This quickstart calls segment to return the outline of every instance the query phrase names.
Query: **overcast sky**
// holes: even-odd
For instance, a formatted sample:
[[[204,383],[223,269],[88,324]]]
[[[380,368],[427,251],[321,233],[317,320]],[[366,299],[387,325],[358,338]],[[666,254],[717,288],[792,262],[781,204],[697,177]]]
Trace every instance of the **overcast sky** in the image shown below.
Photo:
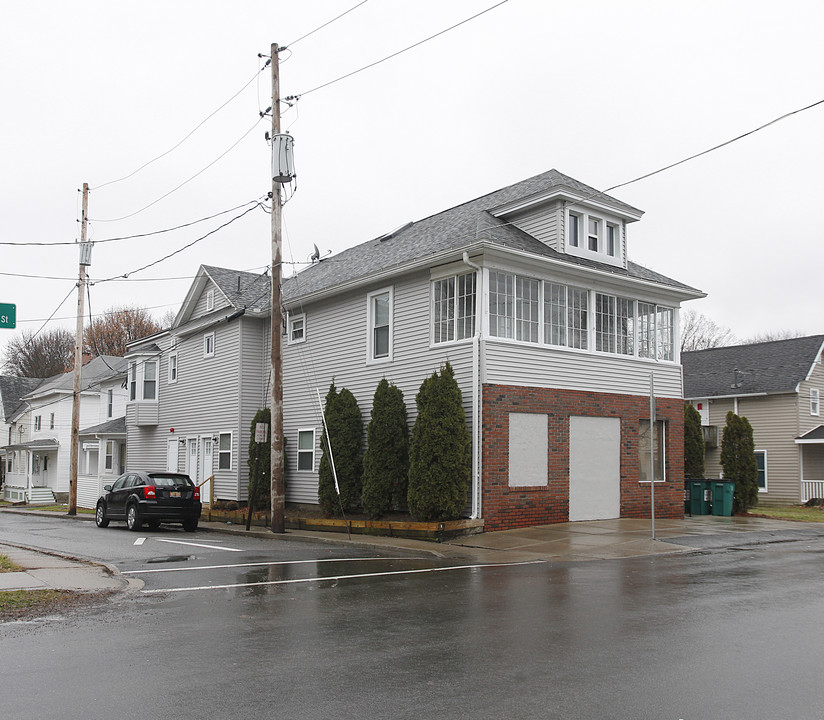
[[[291,48],[281,54],[281,94],[303,96],[282,115],[282,127],[294,136],[298,190],[284,209],[285,261],[303,263],[317,247],[335,253],[429,215],[553,168],[601,190],[617,185],[723,142],[824,97],[824,4],[818,0],[578,0],[569,3],[514,0],[382,64],[323,88],[319,85],[390,55],[494,5],[496,0],[370,0],[314,34],[298,39],[357,4],[358,0],[285,0],[78,2],[6,3],[0,33],[1,150],[0,242],[63,243],[78,240],[81,184],[90,184],[90,240],[149,233],[203,218],[260,198],[270,189],[269,150],[263,135],[271,122],[258,116],[270,103],[270,74],[258,70],[273,41]],[[647,213],[629,228],[629,258],[709,294],[687,305],[744,338],[767,331],[824,332],[822,289],[824,250],[821,214],[824,110],[820,105],[698,159],[610,193]],[[200,263],[259,272],[271,261],[269,216],[257,209],[170,259],[134,273],[239,214],[239,210],[181,231],[94,246],[90,311],[126,304],[146,306],[158,317],[178,308]],[[17,303],[18,330],[0,330],[0,347],[23,329],[35,331],[58,308],[55,323],[74,329],[78,248],[0,245],[0,301]],[[246,89],[176,149],[127,179],[120,179],[171,148],[248,83]],[[200,175],[157,203],[142,209],[201,171]],[[131,272],[128,280],[101,282]]]

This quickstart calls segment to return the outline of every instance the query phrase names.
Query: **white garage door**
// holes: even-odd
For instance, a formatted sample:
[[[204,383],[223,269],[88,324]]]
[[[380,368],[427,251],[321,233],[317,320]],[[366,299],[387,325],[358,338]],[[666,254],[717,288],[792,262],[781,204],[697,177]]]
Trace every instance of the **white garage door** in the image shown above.
[[[570,468],[569,521],[608,519],[620,517],[620,418],[580,417],[570,417]]]

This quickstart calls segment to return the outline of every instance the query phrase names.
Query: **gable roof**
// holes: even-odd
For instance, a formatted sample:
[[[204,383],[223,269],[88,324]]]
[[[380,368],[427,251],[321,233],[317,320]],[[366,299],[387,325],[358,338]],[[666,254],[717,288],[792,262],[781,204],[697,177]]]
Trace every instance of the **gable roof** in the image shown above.
[[[17,413],[22,403],[22,398],[29,393],[36,389],[44,380],[40,378],[27,378],[12,376],[0,376],[0,404],[5,422],[11,422]]]
[[[256,309],[267,314],[271,304],[271,283],[268,271],[260,274],[223,268],[207,265],[201,265],[195,278],[173,323],[173,328],[177,328],[187,323],[191,318],[197,303],[209,281],[213,283],[231,308],[240,309]],[[215,313],[225,312],[227,308],[216,302]],[[145,342],[146,338],[135,343]]]
[[[642,212],[553,169],[549,171],[402,227],[396,231],[356,246],[315,264],[283,282],[284,303],[319,293],[331,292],[356,282],[423,263],[450,262],[460,257],[461,252],[492,245],[598,270],[618,276],[659,284],[682,292],[689,297],[703,297],[702,292],[631,262],[624,268],[561,253],[492,213],[515,201],[541,197],[555,190],[563,196],[607,206],[622,216],[637,219]]]
[[[115,418],[102,423],[79,431],[79,435],[83,436],[96,435],[126,435],[126,423],[125,416],[121,417]]]
[[[113,379],[126,373],[127,363],[126,358],[113,356],[97,356],[83,366],[81,375],[82,379],[82,389],[88,389],[107,380]],[[74,372],[69,371],[43,381],[33,390],[26,395],[30,398],[47,395],[52,393],[73,392]]]
[[[824,334],[799,338],[681,353],[684,378],[684,398],[696,398],[796,392],[799,383],[808,378],[815,362],[821,360]]]

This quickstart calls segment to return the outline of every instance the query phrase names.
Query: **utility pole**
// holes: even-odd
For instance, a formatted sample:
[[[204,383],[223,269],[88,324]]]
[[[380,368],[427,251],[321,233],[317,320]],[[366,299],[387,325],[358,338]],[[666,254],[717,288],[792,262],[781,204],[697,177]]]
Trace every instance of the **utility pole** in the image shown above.
[[[77,503],[77,486],[79,451],[79,426],[82,360],[84,303],[86,282],[86,266],[90,264],[90,245],[87,240],[88,190],[88,183],[83,183],[78,291],[75,348],[73,387],[72,407],[71,443],[68,515],[76,515]]]
[[[282,270],[282,245],[281,226],[282,207],[281,188],[273,171],[272,192],[271,236],[272,263],[271,272],[271,395],[270,401],[271,421],[270,440],[271,444],[270,467],[271,479],[271,531],[282,534],[285,530],[285,490],[283,444],[283,390],[282,367],[282,313],[281,292]],[[279,60],[277,43],[272,43],[271,48],[272,98],[272,148],[275,153],[277,137],[280,133]],[[274,158],[271,166],[274,170]]]

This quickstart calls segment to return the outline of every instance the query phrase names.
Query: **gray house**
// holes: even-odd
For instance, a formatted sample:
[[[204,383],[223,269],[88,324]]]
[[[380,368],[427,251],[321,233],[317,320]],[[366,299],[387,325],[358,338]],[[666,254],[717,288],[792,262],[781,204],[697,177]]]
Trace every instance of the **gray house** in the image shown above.
[[[721,477],[720,444],[728,411],[747,417],[753,428],[759,472],[759,502],[797,503],[824,496],[824,426],[821,413],[821,391],[824,386],[824,370],[822,366],[823,334],[806,337],[683,353],[685,396],[701,413],[706,443],[706,472],[708,477]]]
[[[284,281],[284,431],[287,442],[286,500],[293,503],[316,504],[321,430],[320,401],[332,382],[354,392],[366,424],[377,383],[384,377],[403,390],[411,423],[415,416],[415,395],[423,379],[449,360],[460,385],[473,442],[472,482],[466,510],[493,529],[567,520],[648,516],[651,477],[655,479],[657,516],[675,517],[683,512],[683,394],[678,335],[679,304],[703,293],[629,261],[626,230],[642,212],[554,170],[421,220],[319,262]],[[180,468],[201,481],[214,476],[214,498],[246,500],[246,455],[251,419],[269,397],[269,277],[202,266],[171,329],[129,346],[130,400],[126,411],[130,466]],[[649,400],[652,380],[658,402],[651,464]]]

